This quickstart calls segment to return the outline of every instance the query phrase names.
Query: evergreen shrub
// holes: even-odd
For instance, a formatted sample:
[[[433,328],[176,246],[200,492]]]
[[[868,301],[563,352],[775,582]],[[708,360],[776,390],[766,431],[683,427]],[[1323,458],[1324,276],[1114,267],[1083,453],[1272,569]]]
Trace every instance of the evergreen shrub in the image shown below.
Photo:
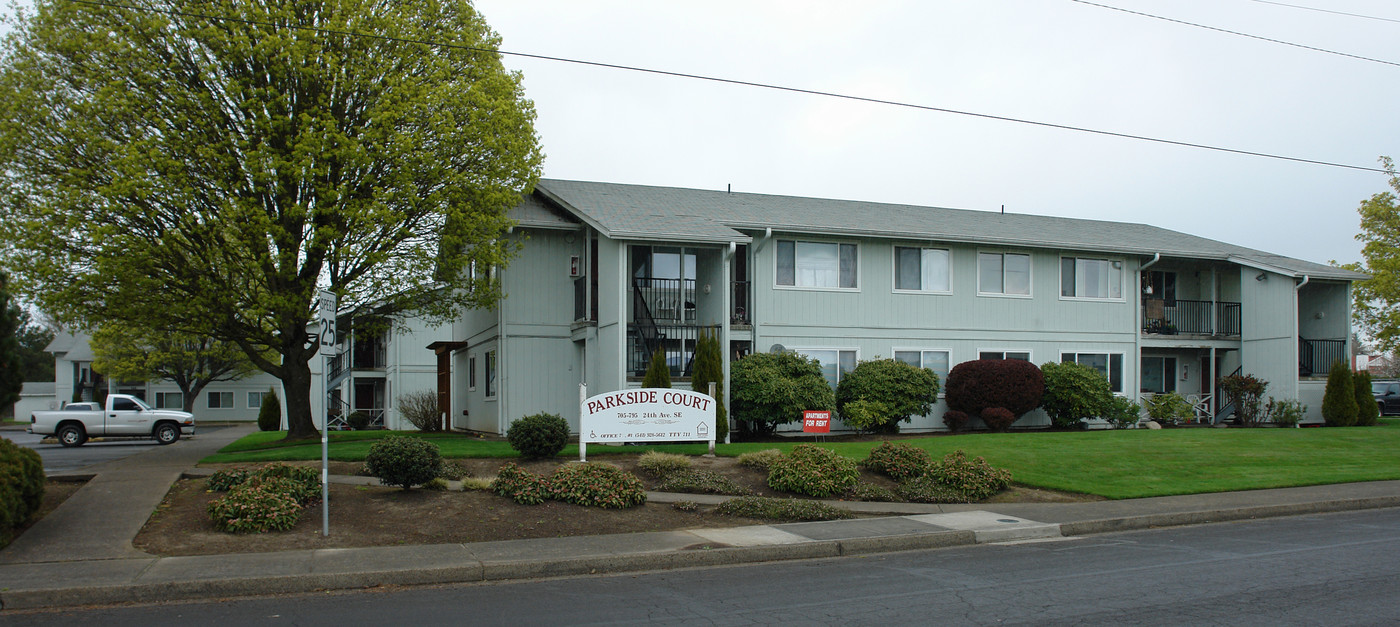
[[[900,422],[909,422],[913,417],[929,414],[937,400],[939,382],[932,370],[917,367],[895,359],[876,359],[858,363],[852,371],[842,376],[835,393],[837,411],[848,425],[867,431],[898,432]],[[860,424],[853,424],[847,413],[852,403],[864,403],[858,412]]]
[[[670,368],[666,361],[666,354],[662,347],[658,347],[653,354],[644,375],[642,388],[671,388]]]
[[[861,481],[851,488],[847,495],[852,500],[875,502],[899,502],[903,500],[900,496],[893,491],[877,484]]]
[[[1327,426],[1352,426],[1357,424],[1358,416],[1357,398],[1351,370],[1340,360],[1335,360],[1329,371],[1322,404],[1322,415]]]
[[[520,467],[512,461],[502,466],[497,476],[491,483],[491,489],[495,494],[510,498],[517,503],[525,505],[533,505],[543,503],[549,496],[549,482],[543,477],[530,472]]]
[[[1009,431],[1011,424],[1016,420],[1016,416],[1008,409],[1000,407],[991,407],[981,411],[981,417],[990,430],[994,432],[1003,433]]]
[[[1041,402],[1041,406],[1057,427],[1066,428],[1082,425],[1082,419],[1101,417],[1108,413],[1113,396],[1108,380],[1098,370],[1073,362],[1051,363],[1041,366],[1044,379],[1044,395]]]
[[[772,463],[769,470],[768,485],[776,490],[818,497],[825,497],[846,492],[859,480],[859,469],[856,461],[840,455],[828,449],[809,444],[797,445],[791,452]]]
[[[263,396],[259,410],[257,420],[259,431],[277,431],[281,429],[281,418],[282,420],[280,401],[275,389],[269,388],[268,392]]]
[[[1220,379],[1218,386],[1228,398],[1232,399],[1236,407],[1236,415],[1241,425],[1248,426],[1256,426],[1263,417],[1262,397],[1268,386],[1267,382],[1252,375],[1229,375]]]
[[[788,498],[787,499],[755,496],[745,496],[727,500],[716,507],[716,513],[723,515],[743,517],[778,522],[798,522],[848,519],[854,517],[850,512],[818,501]]]
[[[668,474],[658,483],[657,490],[665,492],[715,494],[740,496],[753,494],[753,490],[742,485],[725,475],[708,469],[685,469]]]
[[[948,409],[942,417],[943,422],[950,432],[957,432],[963,430],[967,425],[970,419],[967,413],[953,409]]]
[[[980,456],[969,460],[962,450],[956,450],[934,464],[927,476],[953,488],[967,497],[971,501],[978,501],[988,498],[1005,489],[1009,486],[1012,477],[1010,472],[1004,469],[995,468]]]
[[[438,446],[434,443],[421,438],[391,435],[371,445],[365,459],[365,469],[370,475],[378,478],[383,485],[394,485],[408,491],[415,485],[421,485],[437,477],[441,471],[442,461]]]
[[[820,362],[786,350],[779,353],[753,353],[731,364],[731,410],[738,425],[750,434],[759,435],[771,434],[777,426],[801,420],[803,410],[835,410],[835,394],[823,375]]]
[[[655,478],[661,478],[675,472],[690,469],[692,464],[690,457],[685,455],[655,451],[648,451],[639,457],[637,464],[638,469]]]
[[[772,463],[782,457],[782,452],[778,449],[767,449],[763,450],[740,454],[736,459],[737,463],[742,466],[749,468],[766,471],[771,467]]]
[[[646,488],[636,476],[610,464],[597,462],[589,462],[580,464],[568,464],[559,466],[547,481],[549,498],[582,506],[609,508],[626,508],[646,503]]]
[[[874,472],[886,475],[897,482],[919,476],[927,472],[933,466],[933,459],[926,450],[904,443],[896,444],[886,441],[873,449],[865,460],[861,462],[864,467]]]
[[[1374,426],[1378,424],[1380,416],[1380,410],[1372,390],[1372,378],[1369,372],[1364,370],[1354,373],[1353,379],[1354,392],[1358,409],[1356,425],[1361,426]]]
[[[1265,420],[1280,427],[1294,427],[1298,425],[1307,410],[1307,406],[1296,400],[1275,400],[1271,396],[1265,406]]]
[[[1146,409],[1148,414],[1154,421],[1166,425],[1175,425],[1185,421],[1194,416],[1194,410],[1188,401],[1176,392],[1158,393],[1147,400]]]
[[[293,496],[281,491],[284,479],[271,479],[261,483],[247,483],[234,487],[227,495],[213,501],[208,506],[207,510],[217,530],[235,533],[257,533],[292,529],[299,519],[302,507]]]
[[[899,484],[896,493],[901,498],[910,502],[921,503],[968,503],[973,502],[968,495],[930,475],[925,475],[905,481]]]
[[[511,447],[528,459],[550,458],[559,454],[569,441],[570,432],[568,422],[558,414],[541,413],[520,418],[513,422],[507,431],[507,439]]]
[[[727,409],[722,401],[724,397],[723,364],[723,353],[716,332],[702,329],[697,340],[695,348],[695,358],[692,374],[692,391],[708,395],[708,383],[715,382],[716,416],[716,441],[723,442],[728,435],[729,430]]]

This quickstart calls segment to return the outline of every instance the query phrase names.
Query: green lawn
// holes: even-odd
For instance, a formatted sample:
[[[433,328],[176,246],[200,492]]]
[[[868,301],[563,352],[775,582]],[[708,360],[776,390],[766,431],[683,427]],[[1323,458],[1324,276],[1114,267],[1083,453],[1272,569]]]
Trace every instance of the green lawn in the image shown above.
[[[904,439],[905,443],[924,448],[937,458],[959,449],[1011,471],[1016,484],[1097,495],[1115,499],[1378,480],[1400,479],[1400,419],[1385,419],[1378,428],[1262,429],[1184,429],[1066,432],[984,433]],[[204,462],[237,462],[320,459],[320,441],[289,445],[277,441],[284,436],[279,431],[249,435],[225,448]],[[434,439],[446,458],[516,456],[506,443],[453,434],[411,434]],[[331,459],[347,461],[362,461],[371,443],[386,432],[336,432],[331,435]],[[653,449],[694,455],[706,452],[704,444],[612,447],[595,445],[588,449],[590,460],[620,453],[634,454]],[[789,449],[805,440],[780,443],[737,443],[717,446],[718,455],[729,456],[769,448]],[[863,459],[878,442],[825,443],[821,444],[851,458]],[[577,445],[570,445],[560,456],[577,459]]]

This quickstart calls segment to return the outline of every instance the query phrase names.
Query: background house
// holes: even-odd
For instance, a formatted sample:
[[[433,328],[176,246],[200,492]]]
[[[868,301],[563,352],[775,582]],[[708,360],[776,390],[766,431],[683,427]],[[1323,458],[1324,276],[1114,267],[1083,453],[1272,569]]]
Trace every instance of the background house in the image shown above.
[[[1269,396],[1300,399],[1309,406],[1307,421],[1320,421],[1321,395],[1330,361],[1350,358],[1350,283],[1364,275],[1147,225],[911,206],[546,179],[510,215],[519,222],[510,234],[524,249],[500,275],[507,296],[495,309],[466,312],[453,326],[451,340],[435,344],[443,364],[440,395],[458,427],[502,434],[515,418],[539,412],[560,413],[577,428],[579,387],[586,382],[588,395],[637,386],[651,351],[662,348],[674,375],[685,386],[699,330],[714,329],[733,360],[752,351],[792,350],[818,359],[833,386],[860,360],[892,357],[933,369],[942,380],[953,364],[981,358],[1076,361],[1103,372],[1115,393],[1132,398],[1173,390],[1193,397],[1206,417],[1229,412],[1232,406],[1214,391],[1217,377],[1239,371],[1269,380]],[[942,430],[942,404],[907,426],[906,430]],[[1047,421],[1038,411],[1018,425]]]

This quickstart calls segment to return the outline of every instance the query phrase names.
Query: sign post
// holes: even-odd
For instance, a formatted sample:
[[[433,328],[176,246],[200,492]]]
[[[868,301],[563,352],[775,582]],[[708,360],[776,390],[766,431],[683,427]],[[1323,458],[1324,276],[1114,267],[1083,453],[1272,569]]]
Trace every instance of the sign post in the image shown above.
[[[336,320],[337,298],[333,292],[321,289],[317,298],[317,310],[319,355],[326,358],[333,357],[336,353]],[[322,454],[322,501],[323,537],[329,536],[328,502],[329,498],[328,473],[328,454],[329,408],[323,406],[323,422],[321,432]],[[322,376],[322,404],[328,397],[327,383],[330,373],[328,359],[323,361]]]
[[[822,434],[829,434],[830,430],[831,412],[824,410],[804,410],[803,415],[803,433],[810,433],[814,435],[814,441]]]

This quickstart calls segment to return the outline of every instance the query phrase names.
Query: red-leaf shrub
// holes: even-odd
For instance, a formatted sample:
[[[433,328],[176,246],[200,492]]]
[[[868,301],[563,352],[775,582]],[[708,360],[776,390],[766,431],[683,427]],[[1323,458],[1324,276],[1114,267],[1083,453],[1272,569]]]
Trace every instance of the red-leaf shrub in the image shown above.
[[[947,377],[946,393],[949,408],[963,412],[971,416],[980,416],[987,408],[1004,408],[1018,418],[1039,406],[1044,392],[1044,381],[1040,368],[1028,361],[1016,360],[974,360],[955,365]]]
[[[1011,411],[1001,407],[993,407],[985,409],[980,416],[987,425],[989,429],[995,432],[1004,432],[1008,431],[1011,425],[1017,418]]]
[[[944,423],[951,432],[956,432],[964,428],[969,420],[969,416],[965,412],[949,409],[941,416]]]

